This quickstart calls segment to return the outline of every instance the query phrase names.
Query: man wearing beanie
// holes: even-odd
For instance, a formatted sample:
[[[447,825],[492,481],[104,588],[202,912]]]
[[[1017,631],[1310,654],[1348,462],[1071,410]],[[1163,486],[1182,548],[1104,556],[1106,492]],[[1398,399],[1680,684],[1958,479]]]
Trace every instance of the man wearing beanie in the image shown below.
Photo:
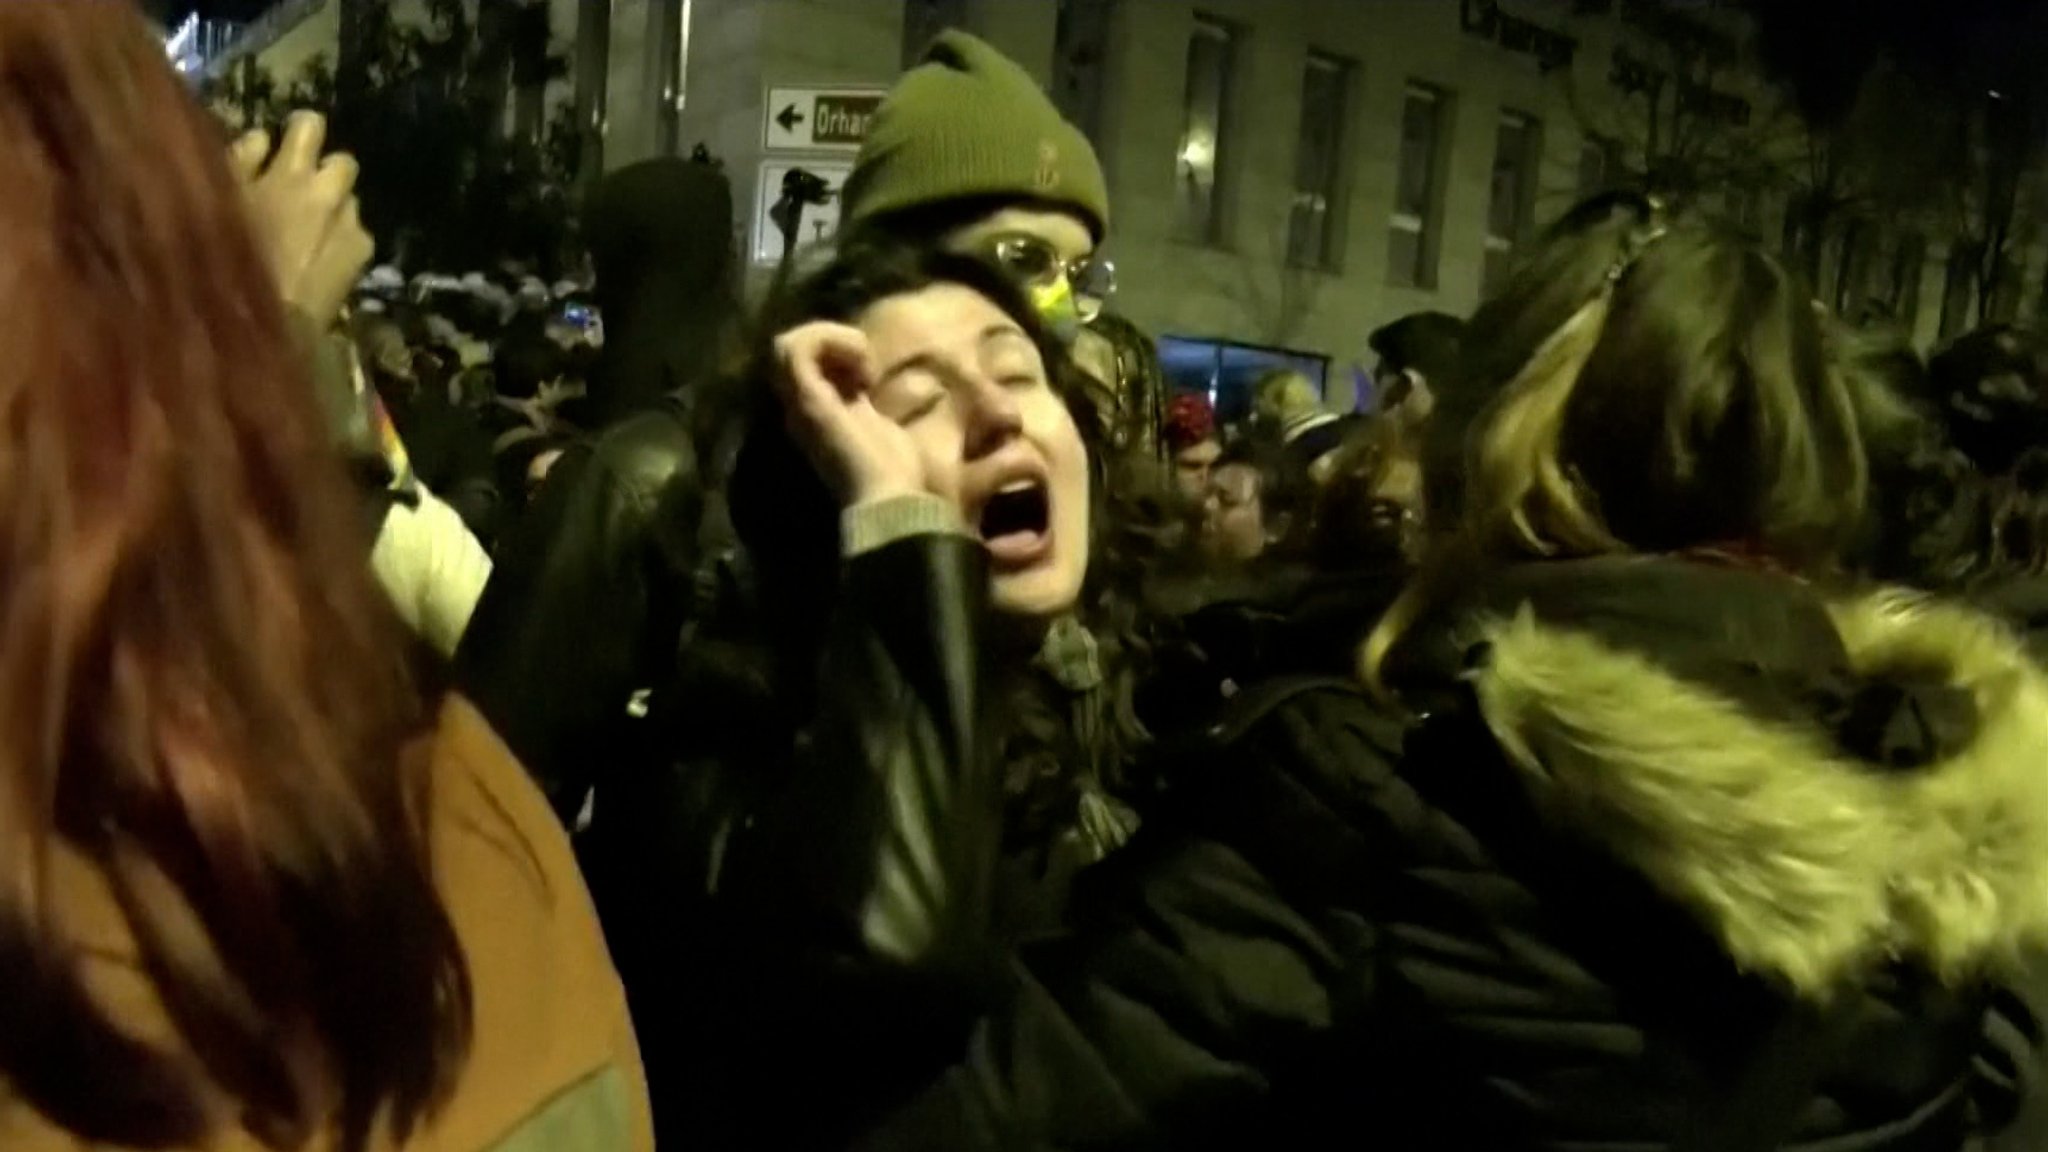
[[[849,236],[876,235],[991,257],[1014,272],[1032,291],[1034,300],[1056,325],[1076,324],[1075,280],[1108,231],[1108,194],[1102,169],[1086,136],[1064,119],[1029,73],[984,41],[952,29],[938,36],[919,64],[904,75],[878,109],[841,197]]]

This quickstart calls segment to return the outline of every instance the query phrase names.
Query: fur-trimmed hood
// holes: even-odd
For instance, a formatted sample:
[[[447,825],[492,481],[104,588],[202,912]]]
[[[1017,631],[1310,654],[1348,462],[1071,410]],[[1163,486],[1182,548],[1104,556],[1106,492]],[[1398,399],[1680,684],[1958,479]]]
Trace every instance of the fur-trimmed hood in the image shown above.
[[[1758,670],[1731,659],[1725,683],[1657,653],[1521,603],[1479,618],[1486,655],[1467,675],[1488,726],[1545,817],[1599,845],[1705,923],[1739,966],[1818,1000],[1893,959],[1907,959],[1957,983],[2003,962],[2022,945],[2048,941],[2048,681],[2002,624],[1969,610],[1895,592],[1825,604],[1846,663],[1842,707],[1796,712],[1757,708],[1742,692],[1742,676]],[[1923,722],[1913,685],[1929,686],[1963,717],[1908,765],[1843,736],[1844,718],[1866,698]],[[1670,610],[1701,615],[1697,604]]]

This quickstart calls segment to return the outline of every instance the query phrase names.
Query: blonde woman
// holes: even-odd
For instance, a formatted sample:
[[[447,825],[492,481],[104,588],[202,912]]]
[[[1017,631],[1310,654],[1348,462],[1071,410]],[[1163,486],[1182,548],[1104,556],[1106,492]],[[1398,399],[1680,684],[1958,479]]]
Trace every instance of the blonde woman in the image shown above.
[[[1472,429],[1469,483],[1431,566],[1363,646],[1371,693],[1337,682],[1252,685],[1222,725],[1206,772],[1178,767],[1176,804],[1152,814],[1122,873],[1093,893],[1070,939],[1015,957],[1016,984],[988,1005],[959,1067],[874,1139],[874,1147],[1541,1149],[1957,1149],[2005,1108],[1972,1070],[2005,964],[2048,930],[2048,685],[2001,626],[1960,607],[1837,584],[1835,556],[1860,515],[1866,462],[1806,288],[1768,252],[1634,197],[1583,205],[1555,228],[1472,324],[1477,381],[1497,398]]]

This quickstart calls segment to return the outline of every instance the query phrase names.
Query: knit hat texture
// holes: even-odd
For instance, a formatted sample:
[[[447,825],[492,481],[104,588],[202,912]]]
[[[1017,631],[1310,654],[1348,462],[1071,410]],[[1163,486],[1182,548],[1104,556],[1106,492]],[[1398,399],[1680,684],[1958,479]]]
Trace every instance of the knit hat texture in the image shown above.
[[[1011,196],[1067,208],[1085,220],[1099,242],[1109,230],[1108,192],[1101,167],[1086,136],[1065,120],[1027,71],[979,38],[951,29],[935,39],[920,64],[905,73],[874,114],[854,168],[841,193],[843,210],[848,221],[869,220],[902,211],[969,198]]]

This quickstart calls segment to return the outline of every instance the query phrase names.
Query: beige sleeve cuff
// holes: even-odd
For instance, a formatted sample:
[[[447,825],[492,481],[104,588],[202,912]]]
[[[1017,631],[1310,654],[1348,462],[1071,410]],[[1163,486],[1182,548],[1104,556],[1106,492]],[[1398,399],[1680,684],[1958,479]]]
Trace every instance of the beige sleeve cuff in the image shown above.
[[[871,552],[906,538],[923,535],[966,535],[956,511],[944,499],[928,494],[911,494],[853,506],[842,511],[841,530],[843,555],[848,558]]]

